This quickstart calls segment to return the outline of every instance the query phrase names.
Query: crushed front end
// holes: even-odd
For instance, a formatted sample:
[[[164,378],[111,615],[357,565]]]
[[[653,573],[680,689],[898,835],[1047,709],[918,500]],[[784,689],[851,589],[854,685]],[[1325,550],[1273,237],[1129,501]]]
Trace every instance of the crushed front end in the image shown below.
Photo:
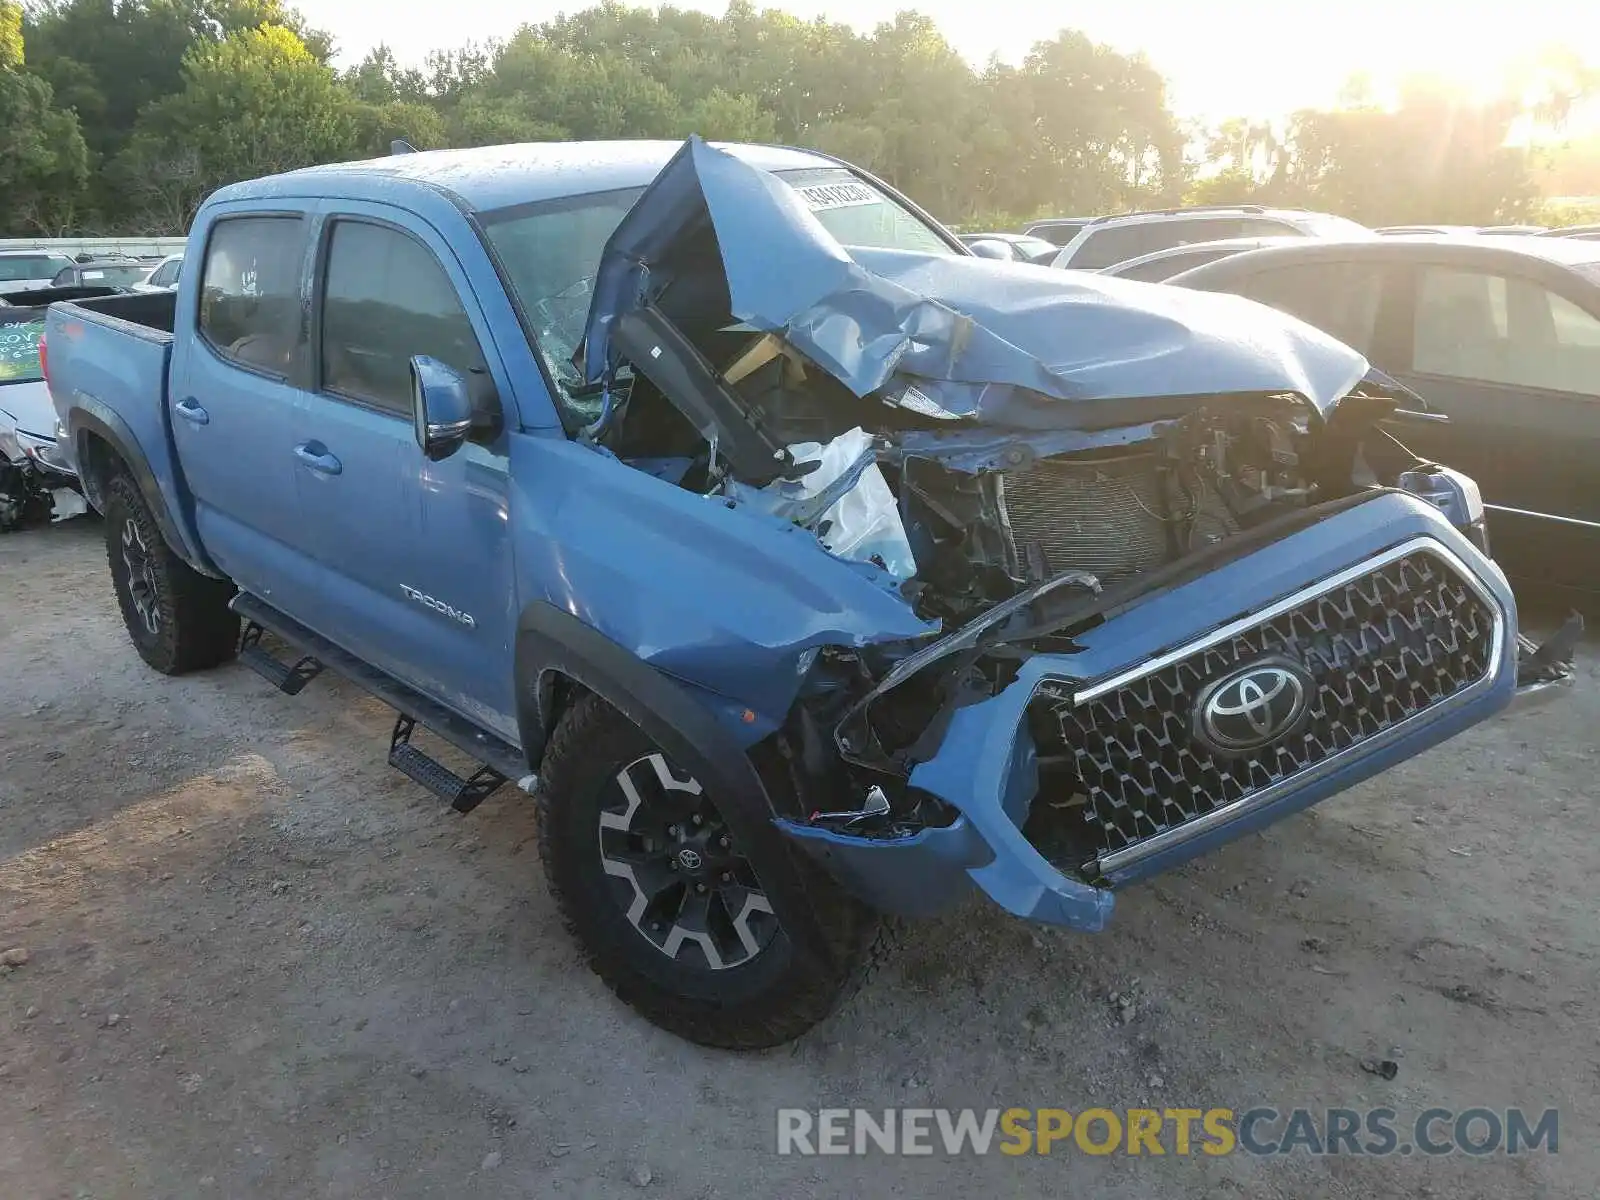
[[[1385,490],[1258,544],[1228,546],[1186,564],[1181,576],[1098,596],[1074,617],[1071,637],[1027,656],[995,693],[953,708],[936,746],[905,773],[906,792],[924,813],[944,813],[943,823],[919,829],[790,821],[786,830],[853,886],[890,911],[930,912],[965,893],[969,880],[1017,916],[1088,929],[1100,928],[1111,912],[1113,891],[1338,792],[1491,716],[1509,703],[1516,686],[1515,603],[1502,575],[1434,509],[1410,495]],[[1300,702],[1279,704],[1271,688],[1287,674]],[[1207,704],[1223,713],[1221,735],[1206,726]]]
[[[1383,429],[1418,399],[1370,372],[1362,356],[1296,321],[1243,300],[963,258],[850,250],[834,244],[781,185],[693,140],[618,228],[601,266],[579,366],[604,403],[579,438],[745,519],[811,535],[818,595],[839,571],[868,576],[903,601],[926,635],[856,629],[847,641],[808,636],[761,652],[792,663],[791,686],[728,694],[713,663],[677,673],[733,702],[750,735],[769,738],[801,807],[774,815],[782,830],[855,892],[881,909],[912,915],[936,912],[975,886],[1016,916],[1091,930],[1108,920],[1116,889],[1330,796],[1495,714],[1523,687],[1548,688],[1570,673],[1571,630],[1540,650],[1518,636],[1515,600],[1490,556],[1482,504],[1470,479],[1415,458]],[[679,281],[696,275],[695,307],[674,308]]]

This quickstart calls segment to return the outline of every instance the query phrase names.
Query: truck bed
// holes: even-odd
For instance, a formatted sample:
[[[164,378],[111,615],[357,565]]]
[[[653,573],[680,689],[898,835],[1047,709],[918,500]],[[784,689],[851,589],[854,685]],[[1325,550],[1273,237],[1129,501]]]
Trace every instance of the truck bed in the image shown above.
[[[165,444],[167,371],[172,348],[175,295],[171,293],[113,295],[51,304],[46,317],[48,376],[52,399],[59,414],[68,405],[90,409],[109,408],[128,425],[148,454]]]
[[[174,327],[177,293],[172,291],[161,292],[104,294],[71,301],[64,306],[81,313],[93,314],[137,336],[164,335],[169,343]]]
[[[125,468],[152,497],[157,491],[166,514],[186,513],[186,498],[172,438],[168,408],[168,375],[172,349],[176,296],[175,292],[122,294],[51,304],[46,315],[47,376],[52,404],[62,423],[79,432],[63,450],[77,466],[91,504],[101,503],[93,471],[85,475],[80,457],[99,444],[116,453]],[[175,528],[167,531],[171,542],[196,556],[191,541]]]

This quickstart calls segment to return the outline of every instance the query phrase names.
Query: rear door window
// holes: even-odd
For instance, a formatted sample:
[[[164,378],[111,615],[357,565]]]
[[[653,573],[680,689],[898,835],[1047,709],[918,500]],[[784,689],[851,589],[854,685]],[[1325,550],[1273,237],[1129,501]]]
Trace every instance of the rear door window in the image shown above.
[[[1242,237],[1240,221],[1233,219],[1206,218],[1140,221],[1093,230],[1072,257],[1070,264],[1073,268],[1099,269],[1161,250],[1192,243]]]
[[[1423,268],[1417,286],[1412,368],[1419,373],[1518,387],[1600,396],[1600,318],[1528,278],[1441,267]]]
[[[200,334],[218,354],[244,367],[281,378],[289,375],[299,344],[300,282],[305,244],[305,222],[296,215],[222,218],[212,229],[203,266],[199,320]]]
[[[1084,227],[1084,223],[1042,225],[1029,228],[1026,232],[1028,236],[1039,238],[1059,247],[1063,247],[1070,243]]]
[[[1152,282],[1162,282],[1180,273],[1236,252],[1233,248],[1197,248],[1193,250],[1179,250],[1156,259],[1123,269],[1114,269],[1110,272],[1117,277]]]
[[[1237,223],[1238,233],[1230,236],[1251,237],[1287,237],[1306,236],[1303,230],[1297,227],[1275,219],[1255,216],[1240,217]]]
[[[1239,290],[1246,296],[1297,317],[1318,328],[1366,355],[1371,351],[1382,292],[1383,272],[1379,266],[1359,263],[1316,262],[1264,271],[1248,279]]]
[[[322,306],[321,371],[322,389],[406,417],[413,411],[409,362],[412,356],[424,355],[439,359],[466,377],[485,371],[484,359],[466,311],[451,280],[431,251],[408,234],[391,227],[349,219],[336,221],[329,237]]]

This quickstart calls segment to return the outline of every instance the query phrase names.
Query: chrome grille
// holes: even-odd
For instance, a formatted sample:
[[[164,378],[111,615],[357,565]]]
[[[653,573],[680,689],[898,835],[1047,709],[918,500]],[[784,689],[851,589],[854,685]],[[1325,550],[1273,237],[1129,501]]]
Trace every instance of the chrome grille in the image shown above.
[[[1161,565],[1170,557],[1159,458],[1143,454],[1100,459],[1040,461],[1030,468],[998,475],[999,496],[1008,526],[1008,549],[1017,578],[1030,578],[1030,554],[1039,553],[1046,575],[1086,570],[1107,583]]]
[[[1044,729],[1059,731],[1060,745],[1040,750],[1065,755],[1076,768],[1089,843],[1097,846],[1102,868],[1137,857],[1147,840],[1249,799],[1470,689],[1491,677],[1504,629],[1498,605],[1439,552],[1414,546],[1402,554],[1246,627],[1107,690],[1089,689],[1083,702],[1040,693],[1033,704],[1047,707]],[[1216,754],[1194,738],[1192,719],[1197,698],[1206,682],[1268,654],[1297,660],[1316,683],[1304,724],[1280,742],[1246,756]]]

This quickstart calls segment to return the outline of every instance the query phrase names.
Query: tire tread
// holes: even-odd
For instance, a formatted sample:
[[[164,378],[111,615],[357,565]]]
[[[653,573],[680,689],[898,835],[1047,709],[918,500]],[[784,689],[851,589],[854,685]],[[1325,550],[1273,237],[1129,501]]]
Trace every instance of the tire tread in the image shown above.
[[[583,695],[562,716],[547,748],[535,797],[541,861],[563,923],[581,949],[588,964],[613,993],[652,1022],[691,1041],[716,1048],[741,1051],[760,1050],[794,1040],[843,1006],[891,954],[894,927],[844,890],[801,852],[790,850],[793,867],[803,873],[817,931],[831,952],[827,963],[805,958],[757,1000],[734,1008],[685,1001],[664,991],[628,967],[629,948],[594,939],[572,903],[571,866],[555,833],[558,806],[567,800],[572,766],[605,754],[606,745],[643,736],[621,713],[594,695]]]

